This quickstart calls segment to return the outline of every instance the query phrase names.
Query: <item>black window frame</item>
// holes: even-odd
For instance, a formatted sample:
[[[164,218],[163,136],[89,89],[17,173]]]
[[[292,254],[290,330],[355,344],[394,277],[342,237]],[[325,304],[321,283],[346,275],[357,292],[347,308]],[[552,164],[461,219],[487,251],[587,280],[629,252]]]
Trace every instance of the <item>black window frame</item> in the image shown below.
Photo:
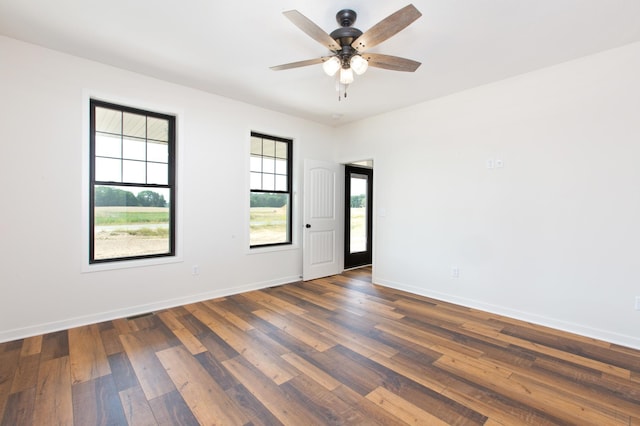
[[[259,244],[249,244],[250,249],[293,245],[293,173],[293,140],[286,138],[274,136],[258,132],[251,131],[251,137],[271,140],[277,142],[285,142],[287,145],[287,191],[279,191],[275,189],[271,190],[264,190],[252,189],[250,184],[250,191],[249,196],[254,193],[278,193],[287,194],[289,198],[287,216],[288,220],[287,227],[287,241],[283,242]]]
[[[89,203],[89,264],[100,264],[145,259],[176,257],[176,135],[176,116],[94,99],[90,99],[90,134]],[[113,258],[95,259],[95,188],[102,185],[113,187],[142,187],[151,189],[169,189],[169,252],[163,253],[117,257]],[[96,134],[95,112],[97,107],[101,107],[156,118],[168,120],[168,180],[166,185],[134,182],[99,181],[95,179],[96,148],[95,150]]]

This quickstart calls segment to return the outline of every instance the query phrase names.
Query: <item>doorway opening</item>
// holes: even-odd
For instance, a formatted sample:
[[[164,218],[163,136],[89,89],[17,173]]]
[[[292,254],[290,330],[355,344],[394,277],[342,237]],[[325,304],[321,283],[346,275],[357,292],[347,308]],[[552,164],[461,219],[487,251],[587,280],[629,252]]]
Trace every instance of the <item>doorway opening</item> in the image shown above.
[[[364,162],[345,165],[345,233],[344,268],[349,269],[372,264],[373,204],[373,175],[372,162]],[[365,163],[366,167],[360,164]]]

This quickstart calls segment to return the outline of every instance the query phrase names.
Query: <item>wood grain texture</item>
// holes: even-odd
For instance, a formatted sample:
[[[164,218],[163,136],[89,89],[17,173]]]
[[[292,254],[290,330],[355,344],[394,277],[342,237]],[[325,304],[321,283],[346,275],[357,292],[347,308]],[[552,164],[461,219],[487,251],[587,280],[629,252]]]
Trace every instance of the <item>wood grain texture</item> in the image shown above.
[[[640,351],[372,284],[368,267],[335,276],[260,290],[182,306],[130,319],[120,319],[0,344],[0,425],[188,425],[211,424],[234,425],[446,425],[640,425]]]
[[[68,355],[51,359],[41,363],[39,367],[34,412],[34,424],[42,424],[73,425],[73,411],[71,381],[71,372],[69,359]]]
[[[85,382],[111,373],[107,357],[98,327],[96,324],[92,325],[74,328],[68,331],[69,349],[69,355],[71,363],[72,380],[73,384]]]

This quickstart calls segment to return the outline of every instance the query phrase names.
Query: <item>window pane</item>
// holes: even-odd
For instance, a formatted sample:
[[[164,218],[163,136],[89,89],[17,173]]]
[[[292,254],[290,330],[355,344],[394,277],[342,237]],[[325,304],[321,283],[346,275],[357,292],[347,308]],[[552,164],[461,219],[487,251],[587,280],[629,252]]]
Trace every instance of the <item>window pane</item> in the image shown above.
[[[164,185],[168,184],[168,165],[164,163],[147,163],[147,179],[146,183],[151,184],[157,184]]]
[[[264,156],[275,157],[275,141],[267,139],[263,139],[263,154]]]
[[[289,227],[289,223],[290,219],[288,214],[289,194],[265,193],[251,193],[250,223],[250,245],[255,246],[259,245],[285,243],[290,242]]]
[[[163,163],[167,163],[169,159],[168,152],[168,143],[148,142],[147,145],[147,161],[159,162]]]
[[[123,162],[123,182],[136,183],[146,183],[146,171],[145,162],[124,160]]]
[[[250,173],[250,189],[259,189],[257,190],[263,189],[262,186],[262,174],[260,173]]]
[[[95,130],[100,132],[104,132],[116,134],[121,134],[122,130],[122,113],[121,111],[109,109],[101,107],[96,107],[95,112]]]
[[[147,138],[150,139],[167,142],[169,129],[168,131],[169,124],[168,120],[152,117],[147,117]]]
[[[123,140],[122,148],[123,152],[122,158],[131,159],[144,161],[146,158],[146,142],[142,139],[126,138],[126,136]]]
[[[365,252],[367,249],[367,216],[366,212],[367,202],[367,187],[368,175],[355,174],[351,174],[350,181],[351,192],[350,197],[350,216],[349,220],[350,226],[350,239],[349,252],[354,253]]]
[[[263,157],[262,161],[263,171],[263,172],[268,173],[275,173],[275,158]]]
[[[252,155],[250,158],[250,171],[253,172],[261,172],[262,170],[262,157]]]
[[[274,190],[275,188],[275,176],[276,175],[263,173],[262,176],[262,189],[265,190]]]
[[[125,112],[123,114],[123,135],[139,137],[146,138],[146,116]]]
[[[169,204],[171,201],[169,189],[155,189],[150,191],[146,188],[136,187],[97,186],[95,190],[94,207],[94,256],[95,260],[158,254],[166,254],[170,252],[169,226],[170,222]]]
[[[287,143],[283,142],[276,142],[276,157],[286,159],[287,157]]]
[[[255,137],[251,137],[251,154],[254,155],[262,155],[262,139],[260,138]]]
[[[106,134],[96,133],[95,136],[95,156],[109,157],[120,158],[122,154],[121,153],[121,140],[120,136],[115,136]]]
[[[283,175],[287,175],[287,160],[283,160],[277,159],[275,161],[275,173]]]
[[[285,176],[279,175],[275,175],[275,190],[280,191],[287,191],[287,177]]]
[[[96,157],[95,162],[95,181],[121,182],[121,160],[108,158]]]

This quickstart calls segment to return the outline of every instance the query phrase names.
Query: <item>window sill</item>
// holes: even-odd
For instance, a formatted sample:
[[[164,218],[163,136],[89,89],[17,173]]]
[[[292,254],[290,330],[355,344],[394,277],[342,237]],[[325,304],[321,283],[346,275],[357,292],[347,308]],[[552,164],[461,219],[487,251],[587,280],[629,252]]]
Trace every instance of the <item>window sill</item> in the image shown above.
[[[83,263],[82,270],[83,273],[88,273],[112,270],[133,268],[178,263],[184,262],[183,261],[182,257],[174,256],[163,257],[146,259],[142,259],[121,261],[117,261],[105,263],[91,264]]]
[[[257,254],[273,252],[284,251],[299,250],[299,244],[290,244],[288,245],[271,246],[263,247],[256,247],[247,249],[247,254]]]

